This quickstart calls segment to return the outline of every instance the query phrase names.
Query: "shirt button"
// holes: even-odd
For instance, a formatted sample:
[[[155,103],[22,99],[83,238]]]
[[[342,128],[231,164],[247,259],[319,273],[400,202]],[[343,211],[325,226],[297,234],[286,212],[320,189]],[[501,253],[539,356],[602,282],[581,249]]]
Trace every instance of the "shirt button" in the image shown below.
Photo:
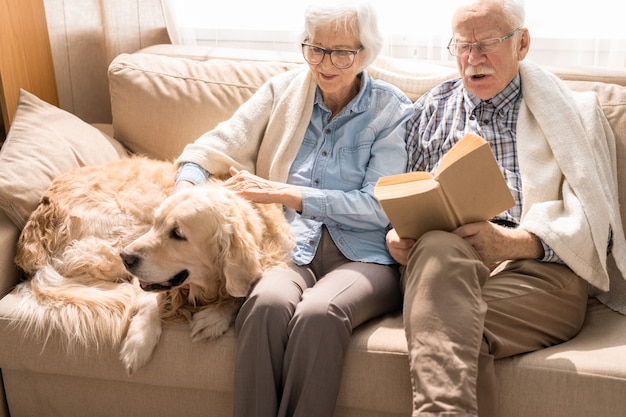
[[[330,134],[331,132],[331,130],[327,128],[325,131],[326,134]]]
[[[309,242],[308,242],[310,246],[312,246],[316,243],[315,242],[314,240],[309,240]]]
[[[314,182],[315,185],[319,185],[320,184],[320,180],[319,179],[315,179]]]
[[[321,155],[324,157],[328,156],[327,155],[327,152],[326,151],[322,151]]]
[[[485,120],[482,121],[483,126],[484,125],[488,125],[490,124],[490,120],[485,119]]]

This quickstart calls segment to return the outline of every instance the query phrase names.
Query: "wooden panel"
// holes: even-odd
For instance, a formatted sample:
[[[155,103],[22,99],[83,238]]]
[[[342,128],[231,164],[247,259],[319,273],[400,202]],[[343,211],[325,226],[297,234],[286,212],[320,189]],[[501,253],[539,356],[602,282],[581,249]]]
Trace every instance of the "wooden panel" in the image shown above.
[[[3,117],[0,117],[0,148],[2,145],[6,137],[6,131],[4,125]],[[2,96],[2,91],[0,91],[0,98],[4,96]],[[1,79],[0,82],[1,84]]]
[[[48,102],[58,106],[58,98],[43,0],[0,0],[0,103],[4,128],[7,133],[15,111],[20,88],[27,90]]]

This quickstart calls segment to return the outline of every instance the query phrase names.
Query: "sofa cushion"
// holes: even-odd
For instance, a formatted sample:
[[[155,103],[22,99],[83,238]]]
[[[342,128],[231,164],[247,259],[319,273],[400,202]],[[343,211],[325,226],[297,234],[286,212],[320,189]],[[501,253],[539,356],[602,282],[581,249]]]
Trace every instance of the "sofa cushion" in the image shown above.
[[[109,67],[109,79],[112,107],[114,137],[133,152],[160,159],[175,159],[182,151],[184,146],[232,115],[238,106],[248,99],[267,79],[276,74],[303,65],[298,63],[273,61],[263,62],[256,61],[211,59],[203,61],[144,53],[134,53],[117,56]]]
[[[42,100],[25,90],[21,90],[15,115],[9,132],[0,152],[0,206],[15,225],[21,229],[32,211],[36,208],[41,196],[55,177],[69,170],[80,166],[97,164],[119,159],[127,154],[124,148],[114,140],[77,117]]]
[[[84,397],[107,404],[107,415],[166,415],[174,407],[180,415],[218,415],[232,415],[232,393],[236,336],[233,328],[217,340],[192,343],[188,328],[182,325],[166,325],[153,357],[148,365],[129,377],[118,359],[118,347],[103,346],[69,352],[55,335],[44,345],[10,329],[9,313],[18,301],[14,294],[0,299],[0,365],[4,376],[9,375],[17,415],[47,415],[52,408],[60,415],[84,415]],[[621,360],[626,354],[626,334],[623,330],[626,318],[591,299],[583,328],[575,338],[565,343],[541,350],[496,361],[496,371],[499,378],[502,416],[619,416],[623,410],[623,388],[626,381],[626,364]],[[411,406],[411,391],[406,341],[400,312],[396,312],[369,321],[355,329],[346,357],[336,415],[381,416],[409,416]]]
[[[570,341],[531,353],[503,359],[496,361],[496,372],[498,376],[500,399],[500,415],[507,416],[566,417],[577,416],[624,416],[623,400],[626,381],[626,363],[623,359],[626,355],[626,317],[607,308],[590,298],[585,322],[579,334]]]
[[[373,64],[368,69],[369,73],[372,77],[386,81],[398,87],[414,102],[425,93],[442,82],[458,77],[458,71],[455,63],[434,63],[418,60],[411,60],[379,56]]]

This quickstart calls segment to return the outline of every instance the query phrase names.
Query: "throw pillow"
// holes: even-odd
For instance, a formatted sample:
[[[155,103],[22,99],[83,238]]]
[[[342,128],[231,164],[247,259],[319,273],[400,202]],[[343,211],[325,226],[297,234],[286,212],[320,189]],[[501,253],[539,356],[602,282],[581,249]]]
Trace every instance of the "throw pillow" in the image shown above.
[[[123,146],[97,129],[73,115],[40,99],[27,91],[21,89],[15,114],[5,142],[0,151],[0,206],[15,225],[21,230],[43,194],[55,177],[74,168],[117,160],[129,155]]]

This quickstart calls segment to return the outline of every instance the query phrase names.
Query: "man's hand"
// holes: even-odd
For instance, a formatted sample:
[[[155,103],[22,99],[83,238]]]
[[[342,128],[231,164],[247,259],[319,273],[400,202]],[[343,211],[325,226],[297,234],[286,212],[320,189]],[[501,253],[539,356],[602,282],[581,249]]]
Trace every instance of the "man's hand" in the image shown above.
[[[408,256],[411,249],[415,243],[415,240],[411,239],[403,239],[399,237],[395,229],[391,229],[386,236],[386,241],[388,249],[391,255],[398,263],[402,265],[406,265],[408,260]]]
[[[452,232],[463,238],[471,244],[478,253],[486,266],[492,269],[503,261],[517,259],[535,259],[543,257],[543,247],[539,238],[533,234],[525,230],[517,228],[509,228],[486,221],[481,222],[471,223],[460,227]]]

